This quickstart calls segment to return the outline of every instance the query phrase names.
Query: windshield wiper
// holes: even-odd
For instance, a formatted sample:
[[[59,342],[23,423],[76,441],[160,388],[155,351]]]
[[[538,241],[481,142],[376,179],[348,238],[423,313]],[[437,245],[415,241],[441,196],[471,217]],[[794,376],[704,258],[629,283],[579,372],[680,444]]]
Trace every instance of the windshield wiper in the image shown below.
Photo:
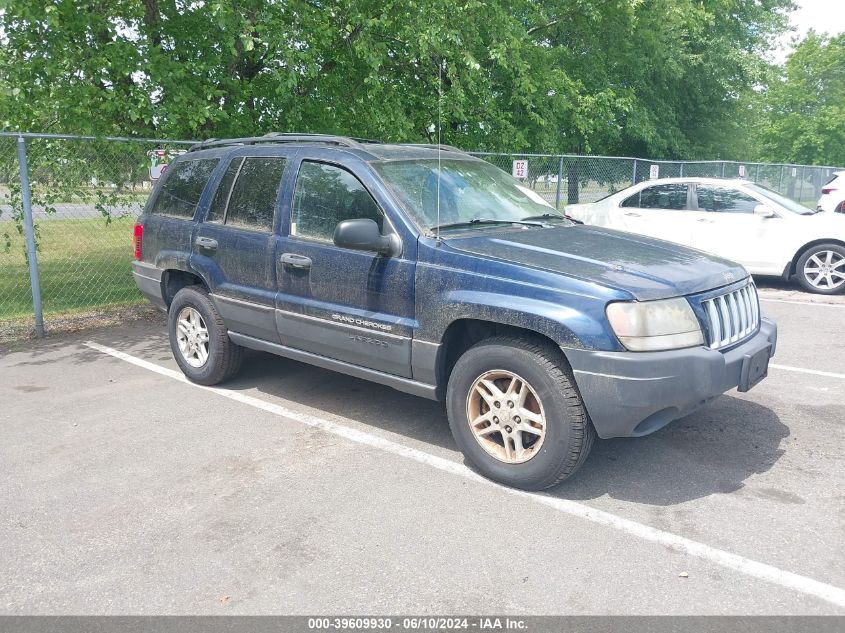
[[[557,214],[546,213],[539,215],[529,216],[521,219],[524,221],[531,220],[568,220],[565,216]]]
[[[479,225],[500,224],[518,224],[522,225],[539,227],[543,225],[538,222],[534,222],[524,221],[527,219],[519,220],[493,219],[483,218],[474,218],[469,220],[441,224],[430,228],[431,231]]]

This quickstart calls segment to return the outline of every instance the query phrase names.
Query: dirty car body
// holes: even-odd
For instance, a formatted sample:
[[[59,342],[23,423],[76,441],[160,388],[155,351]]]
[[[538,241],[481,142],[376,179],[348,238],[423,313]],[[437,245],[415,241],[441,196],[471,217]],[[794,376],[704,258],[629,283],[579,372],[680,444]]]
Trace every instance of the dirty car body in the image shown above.
[[[753,282],[741,265],[659,240],[569,222],[516,184],[512,193],[486,163],[448,147],[384,145],[343,138],[278,135],[201,145],[176,161],[156,188],[136,229],[135,280],[143,294],[165,311],[186,288],[201,289],[225,326],[226,344],[266,351],[390,386],[420,396],[447,401],[450,420],[467,418],[478,443],[460,444],[470,460],[487,475],[519,487],[540,488],[559,482],[581,463],[553,475],[527,472],[553,448],[556,394],[524,377],[531,365],[483,367],[487,343],[491,360],[502,345],[516,345],[517,355],[534,353],[551,362],[585,411],[584,430],[604,438],[646,435],[732,389],[748,390],[764,377],[777,340],[776,324],[762,316]],[[495,216],[486,197],[447,200],[449,183],[473,192],[489,178],[491,190],[513,199],[514,209],[534,208],[542,212],[523,220],[507,215],[498,220],[461,216],[462,205],[474,205]],[[202,172],[193,188],[194,207],[180,216],[166,213],[167,179],[186,172],[181,162],[206,161],[190,168]],[[234,204],[266,184],[238,190],[241,177],[261,168],[272,171],[272,203],[257,226],[232,218],[241,213],[259,216],[257,203]],[[543,418],[522,431],[475,424],[474,419],[511,420],[505,406],[507,378],[529,417]],[[171,341],[178,361],[204,345],[180,301],[185,319],[175,323]],[[659,329],[677,319],[687,324],[680,332]],[[364,217],[374,221],[379,235],[366,244],[369,227]],[[480,408],[460,389],[481,393]],[[469,371],[466,386],[455,376]],[[193,380],[191,367],[179,362]]]

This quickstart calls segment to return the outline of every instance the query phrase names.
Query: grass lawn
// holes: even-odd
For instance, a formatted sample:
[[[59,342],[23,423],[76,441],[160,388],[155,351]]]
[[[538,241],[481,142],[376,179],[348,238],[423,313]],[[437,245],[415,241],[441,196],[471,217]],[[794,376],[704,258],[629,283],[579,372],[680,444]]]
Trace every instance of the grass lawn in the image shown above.
[[[38,258],[44,315],[80,312],[105,306],[130,304],[142,302],[131,275],[133,217],[115,219],[108,226],[102,218],[73,220],[44,220],[37,222],[39,247]],[[11,321],[32,317],[32,300],[27,262],[25,256],[25,241],[11,222],[0,222],[0,320]],[[10,235],[12,243],[8,253],[1,248],[5,243],[5,234]]]

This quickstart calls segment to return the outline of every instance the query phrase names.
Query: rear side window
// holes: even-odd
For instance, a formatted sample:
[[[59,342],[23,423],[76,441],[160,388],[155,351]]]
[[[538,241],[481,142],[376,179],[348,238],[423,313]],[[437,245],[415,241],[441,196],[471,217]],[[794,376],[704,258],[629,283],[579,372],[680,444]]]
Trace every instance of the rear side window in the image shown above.
[[[237,158],[232,160],[225,173],[216,191],[205,220],[207,222],[223,223],[224,220],[226,207],[228,203],[233,184],[243,162],[243,158]]]
[[[663,184],[646,188],[624,200],[620,206],[647,209],[686,210],[688,189],[687,184]]]
[[[697,185],[698,208],[710,212],[737,213],[744,213],[751,214],[759,203],[756,199],[737,190],[725,187],[702,185]]]
[[[285,158],[256,157],[234,158],[227,169],[216,192],[205,222],[223,223],[234,227],[272,232],[276,200],[285,164]]]
[[[181,218],[193,218],[196,208],[206,184],[220,159],[200,159],[198,160],[185,160],[176,163],[167,170],[165,179],[160,188],[150,213]]]

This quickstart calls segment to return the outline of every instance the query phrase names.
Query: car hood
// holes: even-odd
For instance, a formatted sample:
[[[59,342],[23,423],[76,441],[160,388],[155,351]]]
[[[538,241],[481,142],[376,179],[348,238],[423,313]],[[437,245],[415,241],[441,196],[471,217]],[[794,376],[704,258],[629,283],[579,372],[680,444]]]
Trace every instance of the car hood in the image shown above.
[[[459,251],[589,281],[631,293],[637,300],[651,300],[698,293],[729,284],[749,276],[741,265],[703,252],[656,239],[593,226],[579,226],[487,232],[481,235],[457,236],[444,240],[451,247]]]

